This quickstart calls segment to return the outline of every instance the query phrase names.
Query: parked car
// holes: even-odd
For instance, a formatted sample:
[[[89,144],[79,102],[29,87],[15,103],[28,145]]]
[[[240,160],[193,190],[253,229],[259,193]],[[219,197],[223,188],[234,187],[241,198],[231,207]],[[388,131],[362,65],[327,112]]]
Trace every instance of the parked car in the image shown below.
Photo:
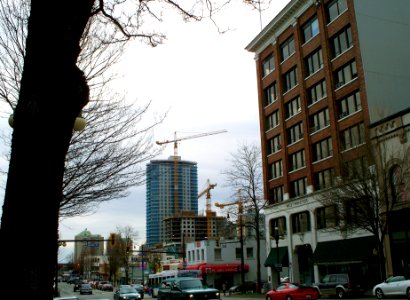
[[[267,300],[304,300],[308,299],[311,300],[315,300],[319,298],[319,293],[317,288],[310,286],[302,285],[295,283],[286,282],[281,284],[276,288],[266,293],[265,298]]]
[[[373,294],[379,299],[386,297],[407,296],[408,299],[410,299],[410,278],[406,278],[405,276],[391,276],[383,282],[378,284],[373,287]]]
[[[141,296],[141,299],[144,299],[144,286],[141,284],[132,284],[131,286],[136,289]]]
[[[87,283],[83,283],[82,285],[81,283],[79,290],[80,294],[92,294],[92,289],[91,285]]]
[[[113,297],[114,300],[136,300],[141,299],[141,295],[138,293],[136,289],[129,286],[122,286],[115,291]]]
[[[105,283],[100,286],[100,290],[105,291],[113,291],[114,289],[113,285],[110,283]]]
[[[364,294],[365,288],[361,282],[360,277],[354,278],[345,272],[340,274],[328,274],[324,276],[321,282],[313,284],[319,290],[320,296],[331,296],[336,295],[338,299],[342,299],[349,295],[355,294],[360,295]]]
[[[243,284],[235,285],[231,287],[230,287],[228,291],[229,295],[236,293],[237,293],[256,292],[256,282],[254,281],[245,281]]]

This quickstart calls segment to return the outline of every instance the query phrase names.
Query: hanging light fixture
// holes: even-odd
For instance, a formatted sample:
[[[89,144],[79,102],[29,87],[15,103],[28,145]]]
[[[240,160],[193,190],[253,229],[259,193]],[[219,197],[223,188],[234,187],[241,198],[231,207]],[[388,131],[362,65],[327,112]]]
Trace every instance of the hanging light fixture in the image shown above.
[[[82,117],[81,111],[78,117],[76,117],[76,118],[73,129],[75,131],[80,131],[84,130],[84,129],[86,125],[86,121],[84,117]]]
[[[14,126],[14,114],[12,114],[9,116],[8,123],[11,128],[15,127]]]

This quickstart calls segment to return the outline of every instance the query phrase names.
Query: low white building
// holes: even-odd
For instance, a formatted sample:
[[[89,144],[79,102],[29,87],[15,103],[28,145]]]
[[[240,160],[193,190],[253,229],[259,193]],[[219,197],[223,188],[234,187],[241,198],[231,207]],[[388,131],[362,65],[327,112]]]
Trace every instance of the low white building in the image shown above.
[[[212,286],[221,290],[224,282],[228,288],[241,283],[241,260],[240,239],[228,240],[221,239],[219,240],[206,240],[191,242],[186,244],[186,258],[187,264],[186,269],[195,270],[201,270],[204,281],[208,286]],[[257,281],[257,271],[256,240],[252,237],[247,236],[244,240],[243,252],[244,264],[244,273],[245,281]],[[261,247],[260,251],[261,263],[261,278],[262,282],[267,282],[267,270],[263,265],[266,255],[266,241],[261,238],[260,243]]]

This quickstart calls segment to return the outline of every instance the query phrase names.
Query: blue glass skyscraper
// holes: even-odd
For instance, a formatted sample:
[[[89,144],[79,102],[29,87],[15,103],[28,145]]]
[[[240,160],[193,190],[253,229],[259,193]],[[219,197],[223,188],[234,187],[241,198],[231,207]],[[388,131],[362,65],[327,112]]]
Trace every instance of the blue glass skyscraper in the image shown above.
[[[168,217],[172,216],[181,211],[193,211],[197,216],[198,212],[198,186],[197,163],[190,161],[182,161],[179,156],[174,161],[174,156],[170,156],[168,160],[153,160],[147,165],[146,198],[146,234],[147,244],[149,248],[165,241],[165,226],[163,220]]]

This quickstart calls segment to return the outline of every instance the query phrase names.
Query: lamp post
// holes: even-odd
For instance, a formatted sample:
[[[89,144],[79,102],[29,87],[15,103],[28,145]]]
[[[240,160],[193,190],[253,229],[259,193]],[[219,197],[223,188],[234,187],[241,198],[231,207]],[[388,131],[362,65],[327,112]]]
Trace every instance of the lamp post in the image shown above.
[[[141,283],[144,287],[144,245],[142,245],[141,248],[141,271],[142,283]]]

